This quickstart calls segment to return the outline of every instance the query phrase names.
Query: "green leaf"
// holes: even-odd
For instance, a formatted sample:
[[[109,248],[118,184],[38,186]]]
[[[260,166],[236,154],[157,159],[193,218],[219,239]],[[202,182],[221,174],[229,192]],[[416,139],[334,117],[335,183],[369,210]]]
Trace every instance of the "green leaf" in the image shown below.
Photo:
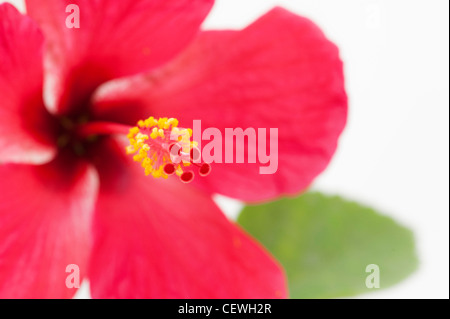
[[[372,209],[353,202],[347,201],[339,197],[332,197],[317,193],[307,193],[295,199],[284,199],[264,205],[245,207],[238,220],[243,228],[264,245],[284,267],[287,274],[291,298],[331,298],[351,296],[377,290],[377,288],[369,289],[366,285],[366,277],[375,275],[372,269],[366,273],[366,266],[373,264],[379,266],[379,280],[380,288],[385,288],[401,281],[416,269],[418,263],[414,247],[414,240],[412,232],[388,217],[381,215]],[[368,278],[369,283],[374,283],[373,278]]]

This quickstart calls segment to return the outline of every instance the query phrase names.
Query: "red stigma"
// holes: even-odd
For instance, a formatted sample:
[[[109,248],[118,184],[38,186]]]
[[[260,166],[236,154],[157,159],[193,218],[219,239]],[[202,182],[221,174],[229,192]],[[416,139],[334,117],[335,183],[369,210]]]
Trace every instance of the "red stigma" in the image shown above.
[[[205,163],[200,167],[199,171],[199,175],[203,177],[204,177],[210,174],[211,170],[211,165],[207,163]]]
[[[164,166],[164,173],[168,175],[173,175],[175,173],[176,169],[174,165],[169,163]]]
[[[194,173],[190,171],[183,173],[180,178],[183,183],[190,183],[194,178]]]

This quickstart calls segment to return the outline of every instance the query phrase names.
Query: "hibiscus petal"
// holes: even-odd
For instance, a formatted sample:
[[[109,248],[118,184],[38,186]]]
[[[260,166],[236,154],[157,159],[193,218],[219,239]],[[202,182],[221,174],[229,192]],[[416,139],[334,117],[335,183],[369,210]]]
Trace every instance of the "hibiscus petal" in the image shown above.
[[[346,123],[347,109],[347,98],[344,87],[343,70],[337,47],[326,38],[320,29],[309,20],[298,16],[280,8],[275,8],[250,26],[239,32],[205,32],[174,62],[162,69],[144,76],[117,82],[103,88],[97,96],[96,109],[98,117],[126,121],[136,120],[147,115],[175,117],[185,126],[191,126],[194,119],[202,119],[202,128],[215,127],[225,136],[225,128],[255,128],[267,128],[265,145],[270,146],[269,128],[278,128],[278,169],[275,174],[260,175],[260,167],[269,166],[260,162],[256,164],[213,164],[212,175],[196,181],[204,189],[247,201],[261,201],[275,198],[282,194],[295,194],[306,188],[319,173],[325,169],[336,149],[338,139]],[[255,145],[246,143],[244,150],[258,154]],[[229,139],[223,143],[230,143]]]
[[[208,195],[182,183],[178,179],[158,180],[151,177],[145,177],[139,165],[122,158],[104,153],[98,166],[101,185],[94,223],[94,245],[89,276],[93,298],[274,298],[286,296],[286,287],[284,274],[272,257],[235,225],[226,219]],[[123,152],[123,147],[113,153]]]
[[[42,166],[16,165],[16,164],[0,165],[0,251],[0,298],[71,298],[77,290],[67,288],[66,283],[67,276],[76,274],[73,269],[66,273],[67,265],[79,265],[81,278],[86,272],[87,260],[90,252],[91,226],[92,213],[98,188],[98,179],[94,168],[81,162],[76,163],[64,158],[58,158],[50,163]],[[75,278],[70,278],[69,283],[75,283]]]
[[[40,164],[50,161],[55,155],[56,150],[50,136],[50,117],[42,102],[42,52],[43,40],[42,35],[37,26],[30,18],[22,15],[9,3],[0,4],[0,136],[0,162],[6,162]]]
[[[175,56],[181,49],[185,47],[197,32],[200,25],[212,6],[214,0],[96,0],[82,0],[76,1],[79,11],[79,28],[68,28],[65,21],[73,22],[71,14],[77,14],[73,7],[67,7],[75,2],[71,0],[26,0],[28,13],[41,25],[47,40],[47,62],[48,72],[46,80],[46,101],[52,112],[66,113],[73,109],[87,106],[89,97],[98,85],[109,79],[138,73],[158,66]]]

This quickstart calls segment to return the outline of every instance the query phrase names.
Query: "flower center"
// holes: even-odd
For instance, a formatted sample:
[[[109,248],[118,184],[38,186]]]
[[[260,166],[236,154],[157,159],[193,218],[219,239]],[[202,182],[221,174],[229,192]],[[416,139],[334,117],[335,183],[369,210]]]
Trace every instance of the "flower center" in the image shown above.
[[[211,166],[207,163],[201,162],[201,155],[200,151],[197,147],[197,142],[191,140],[192,134],[192,129],[178,128],[178,120],[171,118],[162,118],[156,119],[151,117],[146,120],[139,121],[137,126],[130,129],[128,136],[130,143],[126,150],[128,154],[133,155],[134,161],[141,163],[147,176],[151,175],[156,178],[167,178],[171,175],[177,175],[183,183],[190,183],[194,178],[196,172],[201,176],[207,176],[211,171]]]
[[[56,118],[55,124],[57,137],[57,144],[60,149],[70,150],[77,156],[84,156],[89,145],[96,141],[96,136],[80,136],[76,134],[77,128],[86,125],[89,121],[88,115],[82,115],[84,116],[70,117],[67,116]]]

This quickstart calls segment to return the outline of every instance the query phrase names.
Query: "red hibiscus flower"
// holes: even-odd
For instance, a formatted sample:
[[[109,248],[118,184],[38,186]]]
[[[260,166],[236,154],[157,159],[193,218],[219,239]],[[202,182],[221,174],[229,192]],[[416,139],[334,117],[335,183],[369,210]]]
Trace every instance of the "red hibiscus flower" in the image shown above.
[[[258,202],[301,192],[326,167],[336,148],[338,138],[345,125],[347,102],[338,50],[311,21],[279,8],[274,9],[241,31],[200,31],[199,27],[213,5],[213,0],[44,0],[27,0],[27,17],[7,3],[0,6],[0,298],[71,298],[75,291],[66,287],[66,265],[78,264],[83,278],[89,278],[93,298],[275,298],[288,296],[283,270],[264,249],[224,216],[212,200],[212,194],[217,193],[249,202]],[[130,126],[150,116],[176,118],[185,126],[198,118],[204,127],[227,128],[279,128],[278,171],[272,175],[259,175],[259,164],[213,164],[211,175],[184,185],[177,178],[159,179],[146,177],[140,166],[127,154],[116,133],[117,124]],[[66,28],[66,6],[74,2],[80,7],[80,28]]]

